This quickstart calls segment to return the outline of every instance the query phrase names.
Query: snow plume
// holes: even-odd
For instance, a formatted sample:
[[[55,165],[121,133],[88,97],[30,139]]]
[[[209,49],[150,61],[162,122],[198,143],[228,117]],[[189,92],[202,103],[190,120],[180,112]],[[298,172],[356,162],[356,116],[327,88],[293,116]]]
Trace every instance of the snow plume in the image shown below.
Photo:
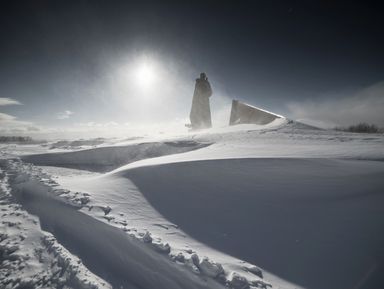
[[[228,126],[230,115],[232,102],[230,97],[225,94],[223,94],[219,91],[215,93],[215,94],[211,99],[211,105],[212,123],[214,128]]]
[[[346,126],[362,122],[374,124],[384,128],[384,116],[383,112],[384,102],[384,81],[382,81],[359,91],[351,96],[346,97],[330,98],[329,97],[320,101],[294,102],[288,104],[288,108],[293,118],[308,122],[308,121],[323,127]]]
[[[72,115],[75,113],[69,110],[66,110],[57,114],[57,119],[62,120],[67,119]]]
[[[0,106],[13,105],[20,105],[22,104],[18,101],[10,98],[4,98],[0,97]]]
[[[162,123],[169,127],[177,121],[182,129],[185,124],[190,122],[189,117],[196,78],[204,70],[207,74],[214,93],[210,99],[213,122],[214,126],[220,123],[220,116],[215,113],[230,105],[232,101],[224,96],[228,93],[221,91],[224,86],[220,84],[214,73],[201,67],[195,67],[181,60],[160,51],[152,50],[150,51],[125,51],[119,54],[114,53],[105,57],[101,57],[99,78],[90,89],[90,93],[83,94],[93,98],[105,108],[105,113],[101,115],[94,112],[92,121],[97,122],[115,121],[121,123],[129,122],[144,125],[150,125]],[[78,109],[85,107],[89,110],[98,110],[99,106],[85,104]]]

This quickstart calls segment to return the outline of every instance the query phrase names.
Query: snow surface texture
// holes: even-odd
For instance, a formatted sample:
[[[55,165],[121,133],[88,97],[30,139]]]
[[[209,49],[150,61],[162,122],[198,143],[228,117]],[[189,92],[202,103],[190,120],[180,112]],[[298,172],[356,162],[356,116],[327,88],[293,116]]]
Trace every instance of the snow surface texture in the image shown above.
[[[196,274],[186,266],[180,266],[171,261],[155,247],[151,249],[146,244],[148,240],[140,241],[136,238],[127,234],[123,231],[105,224],[78,211],[69,203],[58,202],[55,196],[63,191],[52,189],[47,185],[50,181],[40,179],[39,170],[29,165],[10,161],[6,166],[11,173],[15,169],[26,174],[20,174],[9,181],[13,186],[13,194],[27,210],[40,218],[42,229],[54,233],[57,239],[74,254],[80,257],[84,264],[99,276],[109,281],[114,288],[222,288],[221,284],[210,278],[206,279]]]
[[[73,142],[73,152],[62,153],[58,149],[64,142],[54,145],[1,146],[1,170],[6,182],[7,199],[3,203],[11,213],[21,209],[26,217],[36,221],[28,230],[40,236],[49,235],[71,260],[78,260],[81,270],[68,270],[61,274],[59,284],[51,273],[29,268],[24,274],[4,266],[1,286],[11,278],[18,281],[7,282],[8,288],[15,288],[34,271],[37,279],[51,280],[51,287],[83,288],[73,284],[74,276],[84,284],[92,284],[96,288],[195,288],[383,288],[384,210],[383,206],[384,170],[384,139],[382,135],[364,135],[318,130],[298,123],[277,120],[268,126],[242,125],[171,137],[159,136],[118,141],[104,140],[98,144],[91,141]],[[60,254],[50,254],[45,241],[40,242],[42,250],[50,256],[40,266],[49,267],[51,263],[59,264]],[[17,237],[6,238],[0,244],[18,245]],[[93,149],[80,150],[90,144],[100,146]],[[25,238],[25,246],[39,246]],[[36,282],[29,288],[40,288],[46,286]],[[1,227],[0,232],[10,236],[9,229]],[[43,230],[51,233],[40,232],[38,219],[30,214],[38,216]],[[24,230],[16,227],[14,235],[19,236]],[[71,146],[66,143],[64,148],[71,151]],[[5,251],[5,256],[13,255],[11,251]]]
[[[214,161],[200,161],[143,167],[129,170],[121,174],[133,181],[138,188],[153,206],[169,220],[179,225],[187,233],[208,245],[259,266],[281,277],[309,288],[353,288],[370,270],[378,270],[374,274],[383,273],[384,209],[384,196],[383,192],[384,164],[380,162],[366,162],[347,160],[302,159],[268,159],[237,159]]]
[[[112,288],[109,284],[92,273],[83,265],[80,259],[72,255],[60,244],[59,244],[54,236],[46,232],[41,232],[38,218],[27,213],[20,204],[16,204],[14,198],[10,193],[9,182],[7,174],[0,168],[0,178],[1,182],[0,191],[0,208],[1,212],[0,237],[0,282],[1,288],[77,288],[85,289],[98,288]],[[22,181],[19,175],[17,180]],[[1,164],[4,169],[3,160]]]

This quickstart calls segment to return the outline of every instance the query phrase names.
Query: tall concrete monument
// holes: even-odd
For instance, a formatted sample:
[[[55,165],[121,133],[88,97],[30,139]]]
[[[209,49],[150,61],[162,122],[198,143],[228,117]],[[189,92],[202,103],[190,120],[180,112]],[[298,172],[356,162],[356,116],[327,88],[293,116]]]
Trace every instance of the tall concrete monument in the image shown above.
[[[194,91],[190,116],[191,125],[189,126],[193,129],[198,129],[209,128],[212,126],[210,106],[209,99],[212,94],[212,90],[209,81],[208,83],[208,78],[205,73],[201,73],[199,78],[196,79],[195,89]]]

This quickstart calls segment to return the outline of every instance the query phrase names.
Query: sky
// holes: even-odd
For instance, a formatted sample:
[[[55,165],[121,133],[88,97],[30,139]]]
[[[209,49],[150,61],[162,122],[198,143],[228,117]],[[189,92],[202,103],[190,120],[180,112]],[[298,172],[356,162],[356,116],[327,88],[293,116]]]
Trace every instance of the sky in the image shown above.
[[[365,121],[384,127],[384,118],[381,111],[384,106],[384,19],[377,4],[367,1],[312,1],[268,0],[250,1],[103,1],[97,0],[61,1],[33,0],[27,1],[2,1],[0,7],[0,133],[9,133],[80,129],[85,131],[96,127],[110,129],[115,127],[138,128],[145,125],[158,125],[170,123],[183,128],[188,119],[195,79],[202,71],[206,72],[214,92],[211,102],[214,125],[227,124],[232,99],[237,99],[293,119],[306,120],[327,126],[343,126]]]

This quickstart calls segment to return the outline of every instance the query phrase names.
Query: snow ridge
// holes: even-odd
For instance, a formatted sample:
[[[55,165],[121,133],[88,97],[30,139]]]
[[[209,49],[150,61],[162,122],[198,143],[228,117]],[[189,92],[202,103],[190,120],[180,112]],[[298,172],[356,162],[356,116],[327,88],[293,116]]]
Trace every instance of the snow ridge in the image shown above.
[[[210,145],[210,143],[201,143],[191,140],[189,141],[177,141],[141,143],[133,145],[106,147],[101,147],[77,151],[42,154],[38,154],[23,156],[22,158],[25,162],[29,162],[36,165],[57,166],[79,169],[98,172],[104,172],[112,170],[128,163],[143,159],[161,156],[171,154],[176,154],[199,149]]]
[[[110,289],[111,287],[107,282],[101,279],[89,271],[82,263],[80,259],[72,255],[61,245],[60,245],[52,234],[41,231],[38,218],[27,213],[20,204],[15,203],[14,197],[12,195],[9,180],[15,176],[8,173],[4,170],[4,161],[0,161],[0,208],[1,212],[0,255],[0,280],[1,288],[9,289],[14,288],[65,288],[88,289]],[[12,162],[8,163],[12,166]]]
[[[142,275],[149,270],[143,268],[139,271],[132,269],[132,264],[124,262],[125,267],[129,266],[129,271],[136,272],[136,281],[129,283],[124,283],[123,278],[104,275],[101,269],[102,264],[93,270],[100,276],[111,282],[114,287],[122,285],[129,288],[135,284],[147,284],[145,288],[179,288],[215,288],[222,288],[222,286],[235,289],[258,288],[269,288],[273,286],[262,279],[262,273],[260,269],[254,266],[244,267],[245,272],[251,272],[255,277],[249,280],[243,276],[233,272],[226,272],[221,265],[206,257],[201,258],[191,250],[187,254],[179,252],[176,256],[172,251],[169,244],[162,242],[160,238],[152,236],[150,232],[140,232],[134,228],[129,228],[120,219],[119,224],[123,226],[121,231],[125,232],[128,239],[125,240],[125,245],[140,242],[145,254],[151,256],[152,262],[157,262],[160,254],[161,265],[156,266],[164,268],[169,267],[171,271],[156,279],[156,283],[163,279],[167,280],[171,276],[179,285],[162,280],[164,286],[156,287],[154,283],[147,283]],[[8,169],[13,175],[12,187],[19,200],[43,221],[43,229],[55,232],[59,238],[61,227],[54,223],[50,224],[45,215],[37,211],[46,211],[48,206],[34,208],[26,203],[23,199],[35,198],[39,203],[43,202],[41,196],[59,203],[64,203],[76,209],[85,208],[91,211],[96,209],[102,211],[104,221],[108,223],[112,222],[116,224],[114,216],[110,216],[111,209],[107,206],[92,206],[90,196],[86,194],[57,188],[57,183],[53,180],[39,168],[21,161],[9,161]],[[45,245],[56,254],[56,247],[57,243],[53,235],[49,234],[42,240]],[[184,275],[183,279],[191,279],[193,285],[189,287],[182,281],[177,281],[176,275]],[[93,237],[88,236],[87,239],[100,238],[101,231]],[[56,206],[53,211],[60,216],[60,209]],[[133,251],[129,248],[120,248],[119,255],[125,250]],[[86,265],[90,265],[86,258],[82,258]],[[71,212],[68,212],[61,217],[65,218]],[[77,221],[81,223],[81,218],[77,215]],[[65,231],[66,239],[70,233]],[[92,229],[97,231],[100,225]],[[144,264],[152,268],[153,264]],[[48,207],[55,206],[51,202]],[[106,249],[98,247],[98,251]],[[161,255],[168,258],[163,260]],[[71,230],[77,231],[72,226]],[[107,260],[111,256],[105,256]],[[137,258],[143,259],[143,255]],[[110,236],[114,235],[109,231]],[[103,246],[107,244],[98,244]]]

